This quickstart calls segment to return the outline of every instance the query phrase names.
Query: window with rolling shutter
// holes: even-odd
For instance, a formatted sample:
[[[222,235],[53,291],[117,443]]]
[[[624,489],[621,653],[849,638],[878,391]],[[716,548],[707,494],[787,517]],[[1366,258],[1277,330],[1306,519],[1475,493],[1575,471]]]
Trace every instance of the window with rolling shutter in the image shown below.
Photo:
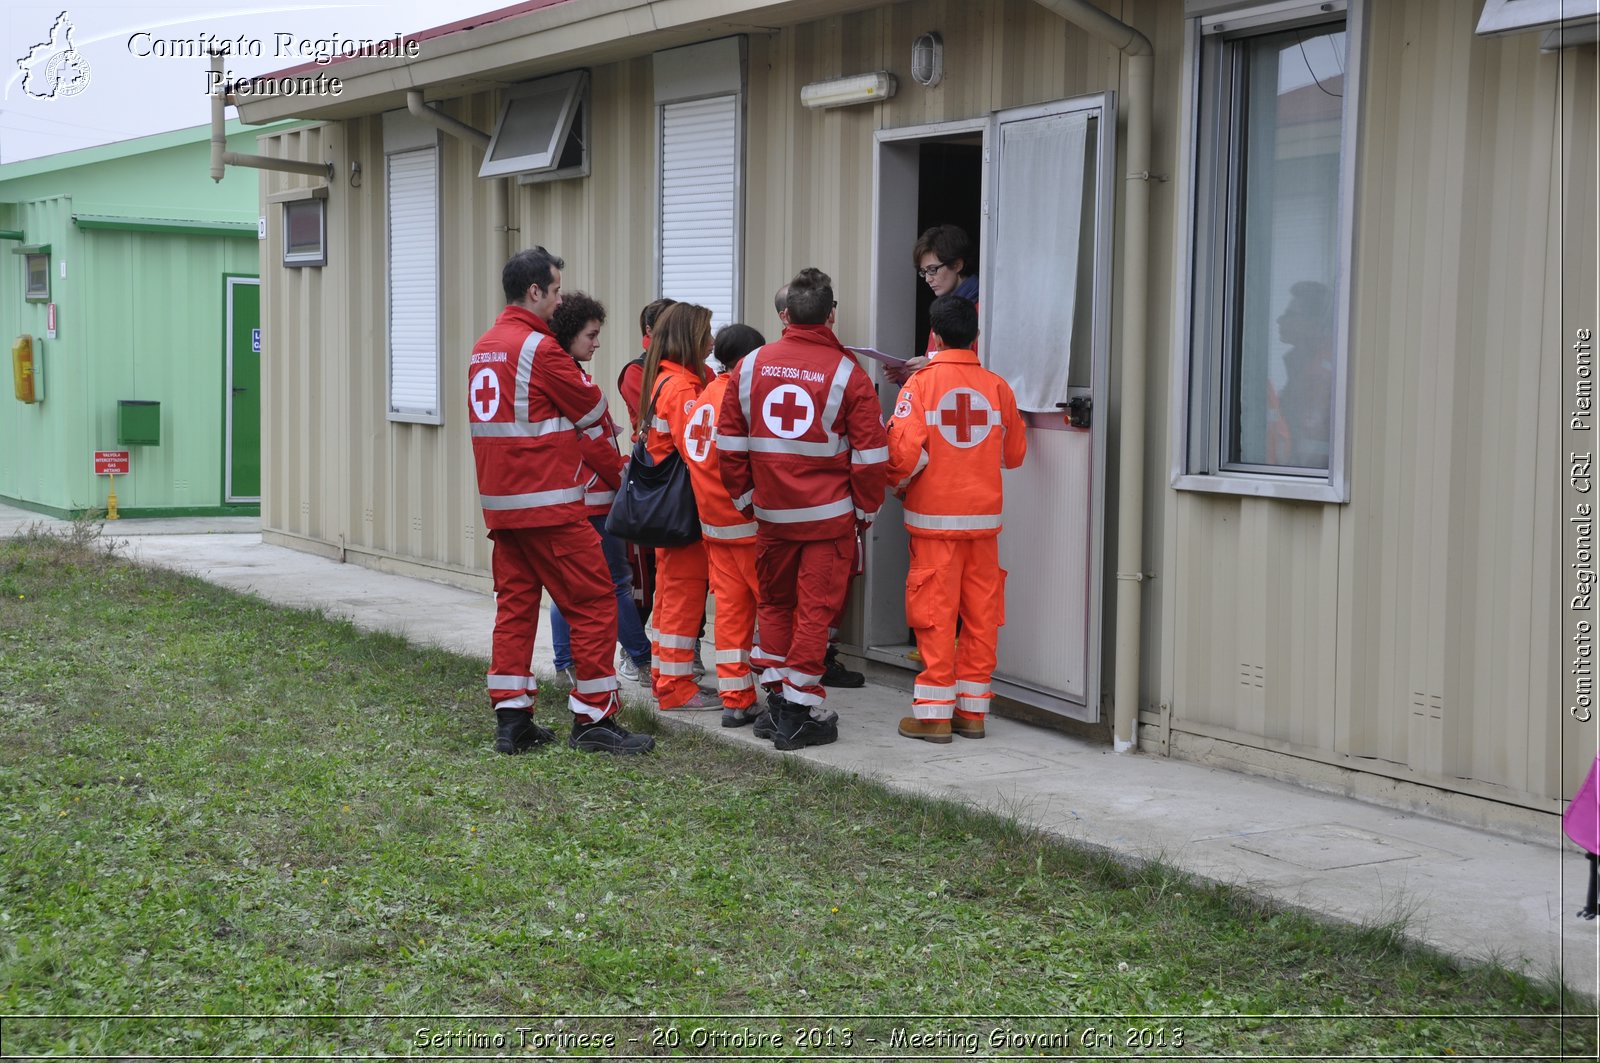
[[[660,234],[661,289],[663,296],[704,305],[713,311],[713,330],[735,321],[738,222],[739,96],[731,95],[663,104],[660,108],[661,175]]]
[[[438,182],[438,151],[436,146],[387,154],[389,419],[441,423],[440,406]]]

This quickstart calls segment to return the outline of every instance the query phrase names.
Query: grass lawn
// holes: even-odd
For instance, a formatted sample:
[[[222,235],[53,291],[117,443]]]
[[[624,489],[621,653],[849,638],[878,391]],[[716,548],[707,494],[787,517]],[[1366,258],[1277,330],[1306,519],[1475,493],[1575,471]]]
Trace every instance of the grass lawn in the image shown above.
[[[1595,1056],[1594,1004],[1498,969],[1462,966],[1401,943],[1393,928],[1338,929],[1158,867],[1132,870],[991,817],[672,729],[649,758],[617,759],[549,747],[518,758],[493,756],[481,661],[426,649],[87,551],[64,540],[38,536],[0,543],[0,1047],[4,1055],[512,1055],[976,1058],[1140,1055]],[[540,711],[565,734],[565,711],[552,696]]]

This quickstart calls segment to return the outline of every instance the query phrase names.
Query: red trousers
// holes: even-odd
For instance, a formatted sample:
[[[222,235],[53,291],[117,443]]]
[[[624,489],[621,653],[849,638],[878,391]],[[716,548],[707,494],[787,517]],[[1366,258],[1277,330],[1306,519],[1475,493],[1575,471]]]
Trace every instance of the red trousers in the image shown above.
[[[790,702],[811,707],[821,706],[827,697],[821,683],[830,628],[840,614],[855,560],[856,540],[854,532],[841,538],[815,541],[795,541],[767,537],[764,527],[758,534],[756,567],[760,598],[758,609],[760,644],[752,653],[752,664],[761,671],[760,682],[769,686],[781,683],[781,695]]]
[[[569,708],[584,722],[593,722],[615,713],[619,706],[612,652],[616,637],[616,600],[598,535],[586,519],[573,524],[538,528],[499,529],[490,531],[496,610],[488,688],[493,707],[531,710],[538,685],[530,669],[540,611],[541,589],[549,593],[570,625],[576,684],[569,698]]]
[[[685,704],[699,692],[693,671],[698,649],[698,633],[704,618],[709,577],[705,546],[701,541],[681,547],[660,548],[656,550],[655,595],[652,617],[654,630],[653,692],[661,709],[672,709]]]
[[[998,564],[997,537],[963,540],[911,536],[905,610],[908,624],[914,630],[925,667],[915,679],[913,713],[918,719],[950,719],[954,711],[965,717],[982,719],[992,698],[990,684],[996,661],[998,630],[1004,623],[1004,588],[1006,572]],[[957,617],[962,624],[957,642]]]
[[[751,661],[758,603],[758,582],[756,572],[757,546],[753,543],[729,544],[707,540],[705,544],[709,568],[711,592],[716,602],[714,637],[718,691],[725,708],[744,709],[754,705],[756,680]]]

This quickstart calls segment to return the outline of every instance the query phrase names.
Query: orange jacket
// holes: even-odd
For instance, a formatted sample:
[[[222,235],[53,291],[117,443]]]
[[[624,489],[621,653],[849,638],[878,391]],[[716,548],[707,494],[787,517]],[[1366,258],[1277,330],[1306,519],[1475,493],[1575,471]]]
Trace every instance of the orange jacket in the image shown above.
[[[640,410],[646,434],[646,447],[653,461],[660,462],[674,450],[685,454],[684,442],[691,408],[705,386],[702,380],[688,369],[676,363],[663,361],[660,365],[652,389],[656,399],[654,409],[649,411]]]
[[[1027,451],[1025,426],[1017,410],[1012,390],[1001,377],[983,368],[972,350],[943,350],[936,353],[928,365],[913,374],[901,391],[889,427],[889,482],[905,492],[904,521],[910,535],[933,538],[976,539],[997,536],[1002,526],[1003,495],[1000,469],[1020,467]]]
[[[707,540],[725,544],[754,543],[757,530],[756,521],[741,514],[735,507],[722,479],[716,439],[717,421],[730,376],[725,372],[711,381],[694,402],[687,419],[682,450],[690,468],[692,485],[699,513],[703,537]]]

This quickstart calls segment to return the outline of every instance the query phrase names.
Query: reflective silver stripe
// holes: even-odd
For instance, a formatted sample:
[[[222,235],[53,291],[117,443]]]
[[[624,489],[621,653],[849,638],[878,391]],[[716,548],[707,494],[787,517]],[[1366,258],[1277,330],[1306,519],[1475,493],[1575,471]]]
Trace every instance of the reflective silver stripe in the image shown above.
[[[819,506],[788,509],[767,509],[757,506],[755,512],[758,519],[773,523],[798,523],[831,518],[850,514],[854,508],[853,499],[847,497]]]
[[[849,448],[847,441],[830,435],[830,439],[822,442],[763,437],[749,437],[746,448],[751,453],[789,454],[814,457],[832,457],[845,453]],[[719,447],[722,441],[719,437]]]
[[[732,500],[734,505],[735,509],[741,512],[750,507],[753,499],[753,489]]]
[[[907,527],[921,528],[931,530],[982,530],[999,529],[1003,526],[1001,514],[978,515],[937,515],[923,514],[907,509],[904,513],[904,522]]]
[[[752,424],[752,389],[756,363],[765,348],[758,348],[739,361],[737,369],[739,401],[747,426]]]
[[[512,697],[496,701],[494,705],[496,709],[531,709],[534,704],[533,700],[526,692]]]
[[[525,339],[519,354],[516,378],[513,395],[514,421],[526,423],[529,419],[529,392],[532,368],[537,346],[545,336],[537,331],[532,331]]]
[[[972,422],[973,426],[984,424],[991,426],[998,426],[1002,424],[1002,417],[998,410],[990,409],[986,415],[984,420]],[[940,417],[941,411],[936,408],[925,411],[924,416],[926,424],[937,427],[945,427]],[[954,423],[949,426],[954,428]]]
[[[989,683],[978,683],[962,680],[958,680],[956,687],[959,694],[966,695],[981,695],[986,696],[991,693],[991,687]]]
[[[674,649],[683,649],[692,650],[697,648],[698,640],[694,637],[669,634],[658,634],[657,639],[658,644],[662,647]]]
[[[607,401],[602,393],[599,403],[577,421],[576,427],[583,429],[595,424],[603,418],[607,410]]]
[[[787,681],[799,686],[817,686],[821,684],[822,675],[818,674],[812,674],[800,673],[792,669],[786,669],[785,672]]]
[[[688,676],[693,674],[694,666],[692,662],[667,662],[658,660],[655,664],[656,671],[662,676]]]
[[[657,416],[652,416],[651,423],[651,428],[663,434],[671,436],[671,426],[669,422]]]
[[[744,436],[724,436],[719,434],[716,438],[716,445],[721,452],[749,452],[749,438]]]
[[[789,702],[809,707],[821,706],[824,699],[820,696],[799,690],[786,681],[782,687],[783,697]]]
[[[934,686],[919,684],[914,684],[914,698],[921,700],[950,701],[956,700],[957,692],[955,686]]]
[[[597,722],[604,718],[613,705],[616,699],[614,693],[604,706],[594,706],[580,700],[575,693],[568,697],[569,708],[575,716],[587,723]]]
[[[907,487],[915,477],[921,473],[928,463],[928,455],[926,450],[921,450],[918,454],[918,459],[916,465],[906,477],[894,485],[897,489],[903,489]]]
[[[759,660],[763,662],[781,664],[785,662],[785,658],[781,656],[776,656],[765,653],[758,644],[752,648],[751,653],[752,659]]]
[[[611,490],[603,492],[586,492],[583,499],[584,503],[591,506],[604,505],[609,505],[613,503],[616,497],[616,491]]]
[[[600,439],[605,438],[606,432],[604,424],[596,423],[583,431],[584,436],[591,439]]]
[[[823,430],[833,436],[835,424],[839,415],[850,375],[859,370],[852,356],[846,355],[841,360],[831,381],[827,399],[822,412],[820,423]]]
[[[888,450],[886,446],[865,451],[856,450],[852,452],[852,464],[863,465],[888,462]]]
[[[740,649],[733,650],[715,650],[714,661],[718,664],[748,664],[751,656],[747,651]]]
[[[733,678],[718,677],[718,690],[722,692],[750,689],[755,686],[755,676],[749,673]]]
[[[487,689],[494,691],[523,691],[528,689],[531,677],[491,674],[487,678]]]
[[[716,526],[702,522],[701,526],[703,537],[711,539],[730,540],[749,537],[757,534],[758,528],[755,522],[729,526]]]
[[[479,495],[482,509],[493,511],[503,511],[556,505],[573,502],[582,502],[584,495],[584,488],[576,487],[557,490],[509,495]]]
[[[579,679],[573,687],[574,693],[589,694],[601,693],[618,690],[618,681],[616,675],[587,680]]]
[[[965,711],[981,713],[987,712],[991,698],[985,697],[962,696],[957,699],[957,707]]]
[[[531,423],[525,421],[509,422],[480,422],[471,424],[471,436],[476,437],[538,437],[573,430],[575,426],[571,421],[563,417],[558,417]]]
[[[774,667],[767,667],[760,674],[759,681],[762,685],[766,685],[781,682],[784,677],[782,669]]]

